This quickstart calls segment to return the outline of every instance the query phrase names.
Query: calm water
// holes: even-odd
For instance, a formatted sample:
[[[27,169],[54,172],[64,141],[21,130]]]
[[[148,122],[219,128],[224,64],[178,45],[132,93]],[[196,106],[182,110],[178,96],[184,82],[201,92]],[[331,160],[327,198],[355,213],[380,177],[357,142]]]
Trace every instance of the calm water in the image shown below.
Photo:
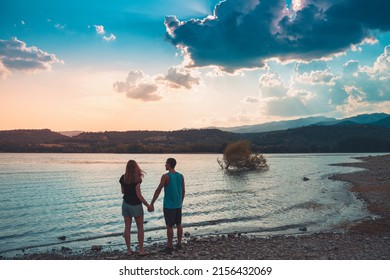
[[[48,250],[65,246],[75,250],[87,248],[92,244],[98,244],[110,249],[124,248],[124,243],[121,233],[123,229],[123,219],[121,215],[122,196],[118,180],[123,173],[128,159],[135,159],[147,174],[141,187],[145,199],[150,201],[162,175],[165,171],[164,166],[167,155],[144,154],[140,155],[106,154],[0,154],[0,251],[2,255],[20,253],[20,248],[27,247],[31,250]],[[221,155],[209,154],[181,154],[173,156],[179,161],[176,169],[184,174],[186,182],[186,193],[183,222],[185,229],[193,235],[199,235],[232,232],[255,232],[265,235],[299,233],[299,227],[307,227],[308,232],[329,231],[341,225],[367,218],[368,214],[362,202],[356,199],[348,190],[348,186],[344,183],[328,180],[330,174],[354,171],[358,169],[330,166],[328,164],[357,161],[351,157],[359,154],[323,154],[265,155],[270,165],[270,170],[261,172],[229,173],[221,170],[216,160]],[[155,205],[156,211],[152,213],[145,212],[145,238],[147,242],[164,241],[165,235],[161,196]],[[58,239],[61,235],[67,237],[65,242]],[[303,175],[311,179],[303,182]],[[136,235],[132,234],[132,241],[136,241]],[[133,225],[133,232],[137,228]]]

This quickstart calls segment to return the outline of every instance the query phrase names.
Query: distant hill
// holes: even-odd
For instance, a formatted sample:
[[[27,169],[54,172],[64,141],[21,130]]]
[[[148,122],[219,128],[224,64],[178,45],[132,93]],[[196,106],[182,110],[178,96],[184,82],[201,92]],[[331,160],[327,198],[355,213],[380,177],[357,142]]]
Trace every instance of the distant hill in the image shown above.
[[[320,116],[321,117],[312,117],[296,119],[297,120],[281,121],[269,122],[261,124],[256,125],[252,125],[240,126],[228,128],[217,128],[222,130],[237,133],[248,133],[269,132],[273,131],[284,130],[294,128],[315,124],[321,122],[326,122],[335,121],[337,119],[324,117]]]
[[[375,125],[382,126],[390,128],[390,116],[387,117],[382,119],[376,122],[370,124]]]
[[[385,113],[375,113],[371,114],[365,114],[359,115],[352,117],[338,120],[330,121],[323,121],[316,124],[318,125],[334,125],[342,123],[359,124],[373,124],[377,122],[390,116],[390,115],[389,115]]]
[[[12,144],[38,144],[53,143],[67,140],[69,138],[59,133],[55,132],[48,129],[38,129],[30,130],[27,129],[23,130],[12,130],[0,131],[0,144],[3,145],[7,143]]]
[[[355,152],[390,152],[390,128],[372,125],[348,124],[341,124],[331,126],[309,126],[286,130],[262,133],[248,134],[244,134],[246,138],[253,142],[259,152],[266,153],[318,153]]]
[[[251,125],[241,126],[226,128],[217,128],[226,131],[238,133],[248,133],[267,132],[290,129],[295,128],[313,125],[324,126],[328,126],[340,124],[368,124],[377,122],[385,118],[390,116],[390,115],[383,113],[376,113],[372,114],[365,114],[343,119],[328,118],[323,116],[315,117],[302,118],[293,120],[285,121],[278,121],[255,125]]]
[[[375,113],[371,114],[365,114],[359,115],[352,117],[344,119],[345,120],[353,121],[354,122],[360,124],[368,124],[377,122],[381,120],[390,116],[390,115],[389,115],[385,113]]]

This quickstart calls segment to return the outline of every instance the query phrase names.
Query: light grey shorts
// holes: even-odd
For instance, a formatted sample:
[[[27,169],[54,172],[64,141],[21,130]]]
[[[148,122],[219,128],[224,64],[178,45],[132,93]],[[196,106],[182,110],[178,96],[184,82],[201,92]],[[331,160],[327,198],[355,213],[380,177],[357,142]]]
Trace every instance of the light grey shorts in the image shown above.
[[[122,208],[122,215],[125,217],[129,216],[134,217],[142,216],[144,213],[143,209],[142,204],[137,205],[133,205],[127,204],[123,199]]]

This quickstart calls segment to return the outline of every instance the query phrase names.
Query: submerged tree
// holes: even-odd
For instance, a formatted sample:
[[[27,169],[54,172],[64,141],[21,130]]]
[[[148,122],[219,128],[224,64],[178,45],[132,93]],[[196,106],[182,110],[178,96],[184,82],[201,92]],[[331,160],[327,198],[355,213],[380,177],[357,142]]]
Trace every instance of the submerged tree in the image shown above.
[[[246,140],[240,141],[228,144],[224,151],[222,160],[218,159],[217,160],[222,169],[252,170],[261,169],[265,169],[270,168],[266,160],[262,154],[252,153],[250,146],[251,146],[250,142]]]

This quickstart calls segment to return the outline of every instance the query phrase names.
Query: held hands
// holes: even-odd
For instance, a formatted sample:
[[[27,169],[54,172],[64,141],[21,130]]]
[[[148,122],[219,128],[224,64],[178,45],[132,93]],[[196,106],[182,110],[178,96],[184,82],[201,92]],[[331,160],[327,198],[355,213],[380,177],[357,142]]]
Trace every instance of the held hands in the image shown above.
[[[153,212],[154,210],[154,205],[149,205],[147,208],[148,212]]]

